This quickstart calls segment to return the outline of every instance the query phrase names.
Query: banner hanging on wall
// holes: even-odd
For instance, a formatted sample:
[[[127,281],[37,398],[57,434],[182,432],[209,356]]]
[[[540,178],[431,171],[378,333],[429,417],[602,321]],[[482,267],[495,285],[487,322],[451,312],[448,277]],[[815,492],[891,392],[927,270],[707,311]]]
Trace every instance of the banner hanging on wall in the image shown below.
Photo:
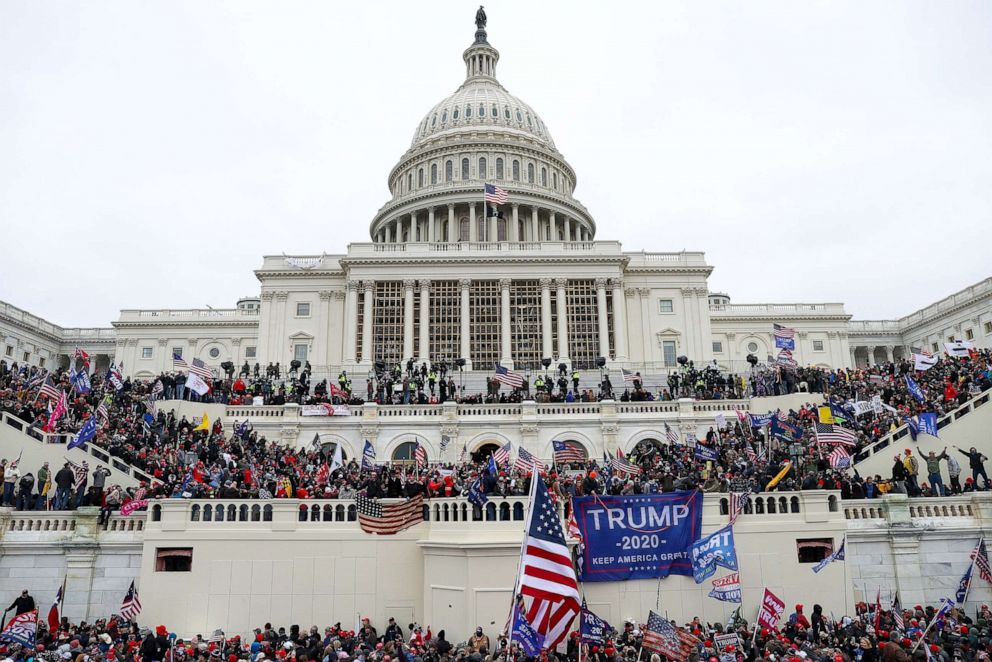
[[[577,497],[573,499],[577,521],[585,544],[580,565],[582,581],[617,581],[666,577],[671,574],[693,575],[689,549],[701,533],[702,493],[698,491],[681,491],[669,493],[649,495]]]

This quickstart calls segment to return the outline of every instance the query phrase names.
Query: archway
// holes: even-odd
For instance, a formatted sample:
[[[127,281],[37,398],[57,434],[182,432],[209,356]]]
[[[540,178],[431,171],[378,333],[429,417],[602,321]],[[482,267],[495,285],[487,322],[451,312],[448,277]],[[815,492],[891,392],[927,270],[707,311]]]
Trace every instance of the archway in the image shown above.
[[[485,442],[470,454],[471,461],[476,463],[488,460],[489,457],[503,445],[491,440],[490,442]]]

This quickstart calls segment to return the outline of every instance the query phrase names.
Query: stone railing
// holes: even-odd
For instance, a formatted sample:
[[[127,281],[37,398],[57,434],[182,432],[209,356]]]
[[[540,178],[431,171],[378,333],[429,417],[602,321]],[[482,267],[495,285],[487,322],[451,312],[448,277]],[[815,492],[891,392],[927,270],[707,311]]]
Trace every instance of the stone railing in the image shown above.
[[[41,333],[46,334],[57,339],[62,337],[63,328],[17,307],[5,302],[0,302],[0,316],[19,323]]]
[[[60,542],[92,540],[104,536],[111,535],[116,540],[139,540],[145,528],[147,513],[142,510],[123,517],[118,513],[113,514],[106,525],[97,524],[100,509],[96,507],[82,507],[74,511],[16,511],[11,508],[0,508],[0,539],[3,543],[12,542]]]
[[[992,526],[992,492],[976,492],[950,497],[910,498],[903,494],[890,494],[874,499],[842,501],[842,508],[849,527],[853,529],[868,529],[896,525],[924,528],[941,527],[977,527]]]
[[[987,404],[992,396],[992,391],[986,391],[975,396],[958,407],[938,417],[937,424],[938,430],[971,413],[979,407]],[[864,461],[873,455],[886,449],[893,443],[909,435],[908,425],[902,424],[892,432],[887,434],[875,442],[865,447],[853,456],[852,460],[855,465]]]
[[[95,459],[136,480],[151,484],[157,481],[150,474],[115,457],[103,449],[90,442],[76,447]],[[70,434],[52,434],[46,433],[7,412],[1,412],[0,417],[0,424],[6,425],[43,444],[58,445],[65,446],[74,436]]]
[[[579,254],[594,256],[611,256],[622,257],[620,241],[543,241],[535,242],[531,241],[515,242],[504,241],[502,242],[417,242],[395,243],[351,243],[348,248],[347,260],[392,256],[401,257],[436,257],[451,254],[493,253],[510,255],[519,254],[530,256],[539,255],[543,257],[557,255],[565,256]]]
[[[882,334],[889,335],[893,334],[897,335],[901,332],[899,322],[887,320],[853,320],[848,322],[848,332],[851,334]]]
[[[731,315],[746,315],[765,316],[774,314],[795,315],[846,315],[843,303],[816,303],[812,304],[802,303],[789,304],[759,303],[755,304],[709,304],[709,311]]]
[[[193,319],[207,321],[214,319],[218,320],[225,319],[246,319],[255,320],[259,315],[259,309],[212,309],[129,309],[121,310],[118,322],[148,322]]]

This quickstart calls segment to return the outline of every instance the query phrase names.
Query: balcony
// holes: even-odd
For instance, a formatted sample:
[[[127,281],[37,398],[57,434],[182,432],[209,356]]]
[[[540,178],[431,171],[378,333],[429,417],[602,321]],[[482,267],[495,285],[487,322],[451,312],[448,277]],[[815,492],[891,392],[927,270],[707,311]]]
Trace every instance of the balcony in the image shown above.
[[[729,317],[808,316],[833,316],[848,317],[842,303],[798,303],[792,304],[758,303],[756,304],[711,304],[708,309],[718,317]]]
[[[203,322],[233,320],[257,321],[260,311],[256,309],[210,309],[129,309],[121,310],[120,316],[115,324],[142,323],[150,324],[189,321],[198,321]]]

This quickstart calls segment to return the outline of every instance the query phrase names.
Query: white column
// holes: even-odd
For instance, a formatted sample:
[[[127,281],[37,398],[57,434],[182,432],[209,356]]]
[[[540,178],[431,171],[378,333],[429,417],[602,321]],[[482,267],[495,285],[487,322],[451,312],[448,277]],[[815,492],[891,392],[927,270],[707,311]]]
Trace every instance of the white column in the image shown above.
[[[614,324],[614,341],[616,348],[616,361],[624,361],[628,359],[628,347],[626,312],[626,302],[623,290],[623,285],[621,279],[617,278],[611,280],[613,304]]]
[[[571,232],[571,222],[569,217],[563,218],[564,234],[564,241],[568,242],[572,241]]]
[[[505,278],[500,280],[501,296],[501,357],[500,361],[503,366],[512,369],[513,365],[511,339],[511,320],[510,295],[511,279]]]
[[[498,218],[495,216],[490,216],[486,218],[486,224],[488,228],[488,235],[487,240],[491,242],[498,242]],[[485,204],[484,209],[485,211]]]
[[[417,240],[416,232],[417,226],[417,213],[411,213],[408,220],[408,242],[416,242]]]
[[[364,298],[363,305],[362,346],[362,362],[366,364],[373,364],[372,352],[373,314],[373,299],[375,287],[374,281],[363,281],[362,286]]]
[[[454,204],[448,204],[447,238],[447,242],[456,242],[460,240],[460,230],[455,228],[455,215]]]
[[[469,205],[469,222],[470,226],[469,231],[469,239],[472,243],[480,241],[480,237],[478,235],[478,231],[475,214],[476,208],[475,204],[473,203]]]
[[[470,316],[470,293],[471,279],[460,279],[460,348],[461,358],[466,359],[466,369],[471,369]]]
[[[427,240],[429,243],[433,243],[436,241],[435,228],[435,218],[434,207],[430,207],[428,211]]]
[[[531,231],[531,241],[541,241],[540,233],[538,209],[536,208],[532,208]]]
[[[419,340],[419,352],[418,362],[426,362],[429,358],[429,311],[431,280],[419,280],[420,290]]]
[[[385,237],[384,239],[385,243],[392,243],[392,222],[387,222],[384,229]]]
[[[328,362],[328,346],[329,328],[330,302],[332,295],[331,290],[322,290],[318,292],[319,300],[318,325],[315,335],[314,345],[315,355],[312,363],[319,365],[326,366]],[[235,366],[240,365],[235,360]]]
[[[512,204],[512,221],[510,227],[508,228],[507,239],[511,242],[516,242],[520,241],[520,237],[518,235],[519,211],[519,204]]]
[[[606,278],[596,278],[597,301],[598,323],[599,349],[599,355],[609,361],[610,357],[607,311],[606,289],[607,283]]]
[[[554,212],[549,212],[548,224],[550,241],[558,241],[557,223],[556,216]]]
[[[343,355],[345,364],[354,364],[356,361],[355,351],[356,347],[357,325],[357,292],[359,284],[355,281],[347,281],[346,286],[345,313],[343,341]]]
[[[541,293],[541,302],[542,358],[553,358],[551,315],[551,308],[550,287],[553,279],[547,278],[540,279]]]
[[[563,278],[556,279],[557,295],[556,305],[557,311],[558,341],[559,339],[558,356],[558,362],[568,362],[568,335],[567,312],[567,279]]]
[[[414,302],[414,289],[417,282],[413,279],[407,279],[403,281],[404,291],[404,308],[403,312],[404,316],[403,355],[403,360],[409,359],[414,357],[414,318],[413,314]]]

